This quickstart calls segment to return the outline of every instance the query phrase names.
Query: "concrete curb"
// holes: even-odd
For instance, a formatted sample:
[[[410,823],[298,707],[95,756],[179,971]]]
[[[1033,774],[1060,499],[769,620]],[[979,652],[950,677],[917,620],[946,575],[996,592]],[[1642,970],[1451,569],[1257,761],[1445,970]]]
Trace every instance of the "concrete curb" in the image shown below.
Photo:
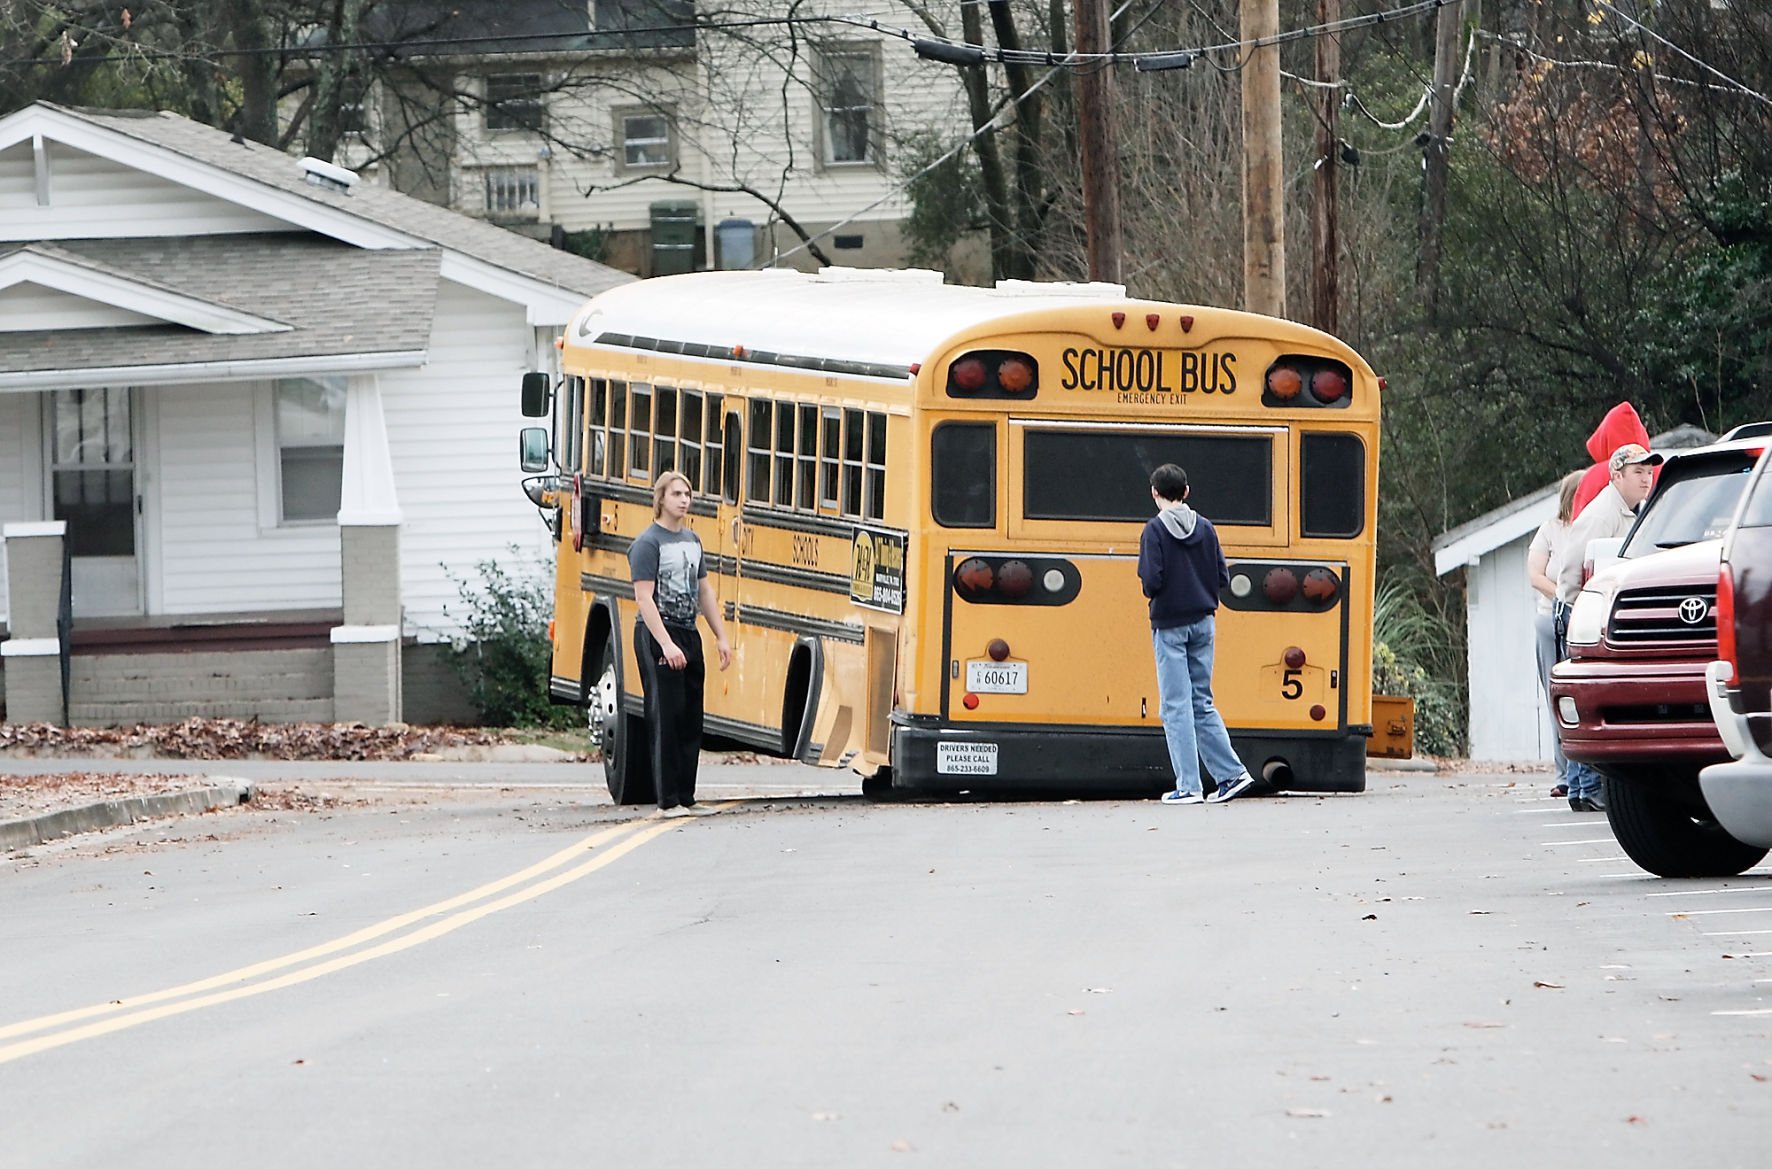
[[[231,782],[189,791],[105,801],[0,823],[0,851],[12,851],[48,842],[64,836],[131,824],[141,821],[185,814],[201,813],[250,802],[255,785],[244,781]]]

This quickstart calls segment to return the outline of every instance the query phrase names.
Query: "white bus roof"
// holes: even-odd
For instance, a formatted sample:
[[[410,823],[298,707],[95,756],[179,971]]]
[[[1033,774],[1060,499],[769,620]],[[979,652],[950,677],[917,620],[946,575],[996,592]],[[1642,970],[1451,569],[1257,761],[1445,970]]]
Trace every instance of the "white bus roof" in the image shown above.
[[[712,272],[653,278],[614,288],[593,298],[573,321],[569,335],[576,344],[589,344],[603,332],[683,342],[904,367],[926,360],[942,341],[970,327],[1026,311],[1127,301],[1124,287],[1118,284],[1006,281],[991,289],[950,285],[935,271],[827,268],[814,275],[787,269]]]

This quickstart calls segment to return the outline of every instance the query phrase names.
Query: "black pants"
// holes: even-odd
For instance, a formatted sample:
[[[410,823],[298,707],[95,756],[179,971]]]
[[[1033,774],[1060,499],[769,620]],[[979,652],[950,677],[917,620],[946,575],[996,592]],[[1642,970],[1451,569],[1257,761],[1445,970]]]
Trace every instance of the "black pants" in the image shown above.
[[[642,623],[635,626],[634,647],[642,681],[646,725],[651,767],[655,782],[659,809],[694,804],[698,760],[702,741],[705,665],[700,634],[694,627],[667,626],[668,634],[688,660],[684,668],[676,671],[663,662],[663,649]]]

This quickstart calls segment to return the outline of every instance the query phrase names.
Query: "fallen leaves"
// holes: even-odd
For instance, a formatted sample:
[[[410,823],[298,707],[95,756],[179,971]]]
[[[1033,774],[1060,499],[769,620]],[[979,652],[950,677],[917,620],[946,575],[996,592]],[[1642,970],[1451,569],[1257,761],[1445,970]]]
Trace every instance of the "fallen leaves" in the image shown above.
[[[122,728],[60,727],[48,723],[0,724],[0,750],[45,755],[122,754],[186,759],[369,760],[399,760],[452,747],[497,745],[507,741],[495,732],[450,727],[370,726],[359,723],[313,723],[271,724],[245,720],[192,718],[176,724]]]

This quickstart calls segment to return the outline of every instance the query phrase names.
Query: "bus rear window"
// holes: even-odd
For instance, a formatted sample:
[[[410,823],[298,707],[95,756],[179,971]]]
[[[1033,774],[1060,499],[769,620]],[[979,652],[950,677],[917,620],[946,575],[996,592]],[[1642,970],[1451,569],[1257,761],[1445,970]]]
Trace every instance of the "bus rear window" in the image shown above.
[[[1301,444],[1300,509],[1301,535],[1305,537],[1351,538],[1359,535],[1364,527],[1366,463],[1364,442],[1355,434],[1310,433],[1303,436]]]
[[[996,429],[993,423],[952,423],[938,425],[932,433],[931,467],[931,506],[935,521],[946,527],[994,527],[996,523]]]
[[[1272,526],[1272,438],[1268,435],[1217,435],[1117,430],[1026,430],[1023,442],[1023,512],[1027,519],[1143,522],[1155,513],[1149,486],[1149,474],[1163,463],[1174,463],[1186,470],[1190,483],[1189,503],[1218,525]]]

